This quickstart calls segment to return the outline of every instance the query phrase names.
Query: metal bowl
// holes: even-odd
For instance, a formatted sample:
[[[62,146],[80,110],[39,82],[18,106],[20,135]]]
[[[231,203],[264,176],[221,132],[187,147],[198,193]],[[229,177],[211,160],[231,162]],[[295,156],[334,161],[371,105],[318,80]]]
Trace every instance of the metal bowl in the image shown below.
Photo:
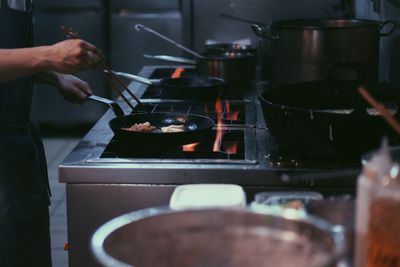
[[[330,266],[336,262],[345,249],[345,241],[341,227],[335,227],[317,218],[296,216],[296,213],[277,215],[265,211],[260,213],[245,209],[206,209],[175,211],[167,207],[156,207],[142,210],[123,215],[108,222],[99,228],[92,237],[91,248],[95,257],[103,266],[115,266],[119,267],[134,266],[155,266],[162,267],[167,266],[192,267],[199,266],[203,267],[276,266],[301,266],[313,267]]]

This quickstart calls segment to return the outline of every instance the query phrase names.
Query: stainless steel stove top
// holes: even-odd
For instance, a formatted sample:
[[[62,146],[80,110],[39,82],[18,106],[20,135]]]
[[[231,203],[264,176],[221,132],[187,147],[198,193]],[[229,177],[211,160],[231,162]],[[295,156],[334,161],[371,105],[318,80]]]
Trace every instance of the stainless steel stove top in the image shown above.
[[[60,181],[70,183],[129,183],[152,184],[213,183],[234,183],[244,185],[280,187],[318,187],[355,188],[355,178],[359,172],[359,167],[335,162],[306,162],[281,155],[276,150],[276,146],[268,131],[263,118],[258,96],[261,91],[265,89],[265,82],[254,83],[243,89],[239,98],[236,90],[232,98],[225,95],[221,100],[223,111],[220,117],[213,109],[214,103],[191,102],[167,98],[158,99],[152,98],[157,92],[152,92],[147,98],[143,97],[149,88],[145,85],[133,82],[128,86],[135,94],[141,98],[147,111],[176,111],[200,114],[209,116],[216,120],[220,119],[221,124],[214,127],[213,134],[208,141],[197,145],[196,151],[191,151],[192,148],[179,148],[169,151],[139,151],[120,142],[114,136],[107,122],[114,117],[113,111],[108,110],[77,146],[59,166]],[[176,66],[147,66],[142,69],[140,76],[155,78],[154,73],[172,72]],[[218,130],[222,130],[223,136],[218,149],[214,149],[215,138]],[[130,111],[123,101],[117,100],[127,115]]]

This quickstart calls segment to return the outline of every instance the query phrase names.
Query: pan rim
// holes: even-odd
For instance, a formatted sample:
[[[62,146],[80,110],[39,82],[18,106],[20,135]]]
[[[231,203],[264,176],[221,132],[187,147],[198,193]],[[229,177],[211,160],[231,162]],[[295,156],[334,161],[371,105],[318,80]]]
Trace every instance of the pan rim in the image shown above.
[[[160,85],[169,87],[182,88],[198,88],[203,87],[201,88],[208,87],[213,87],[224,86],[226,82],[222,79],[217,77],[207,76],[196,76],[190,77],[169,78],[165,78],[161,80]],[[185,85],[172,84],[168,83],[173,80],[188,81],[193,81],[200,80],[200,81],[204,80],[204,85],[189,86]]]

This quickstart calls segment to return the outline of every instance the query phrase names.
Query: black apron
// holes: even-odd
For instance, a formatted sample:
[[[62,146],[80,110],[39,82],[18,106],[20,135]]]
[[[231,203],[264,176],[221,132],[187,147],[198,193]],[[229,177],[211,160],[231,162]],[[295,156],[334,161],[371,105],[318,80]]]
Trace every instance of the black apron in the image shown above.
[[[48,207],[50,192],[48,182],[47,169],[43,146],[38,132],[30,121],[30,114],[33,84],[32,76],[5,83],[0,83],[0,224],[15,221],[25,220],[33,217],[39,212]],[[0,48],[20,48],[33,46],[33,26],[30,0],[25,1],[28,10],[24,11],[10,8],[6,0],[1,0],[0,15]]]

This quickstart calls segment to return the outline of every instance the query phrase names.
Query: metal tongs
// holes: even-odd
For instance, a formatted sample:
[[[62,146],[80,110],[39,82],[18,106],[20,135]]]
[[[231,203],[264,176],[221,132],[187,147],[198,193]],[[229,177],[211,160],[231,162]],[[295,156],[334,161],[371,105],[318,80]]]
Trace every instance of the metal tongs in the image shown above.
[[[114,71],[108,66],[105,60],[104,56],[100,60],[98,64],[98,70],[103,74],[111,88],[115,90],[118,94],[126,103],[132,110],[136,109],[134,107],[123,93],[123,90],[120,90],[116,84],[118,84],[124,88],[133,99],[137,102],[138,106],[142,106],[142,102],[136,97],[134,93],[132,93],[128,87],[122,80],[118,78]],[[82,39],[77,31],[72,28],[67,28],[63,26],[62,25],[61,29],[68,39]]]

